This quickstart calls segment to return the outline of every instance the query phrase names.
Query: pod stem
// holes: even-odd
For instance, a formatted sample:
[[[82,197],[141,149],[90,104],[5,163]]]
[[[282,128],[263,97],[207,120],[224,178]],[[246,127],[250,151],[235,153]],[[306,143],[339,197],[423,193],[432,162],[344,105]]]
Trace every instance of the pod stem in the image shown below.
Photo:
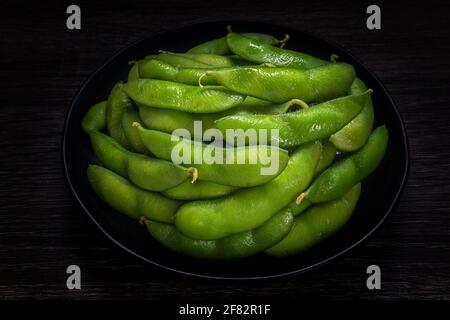
[[[138,62],[138,60],[132,60],[128,62],[128,65],[132,65]]]
[[[205,72],[199,77],[198,82],[199,87],[202,88],[204,87],[201,82],[202,78],[208,75],[208,71]]]
[[[191,183],[194,183],[198,178],[198,171],[197,169],[193,167],[189,167],[188,169],[187,167],[187,171],[191,174],[192,178]]]
[[[277,67],[273,64],[269,63],[263,63],[258,66],[263,67],[268,67],[272,68]]]
[[[295,202],[296,202],[297,205],[301,204],[301,203],[303,200],[306,194],[305,193],[304,191],[303,193],[302,193],[297,197]]]
[[[289,111],[291,107],[295,105],[299,106],[304,109],[309,108],[309,105],[304,101],[300,99],[292,99],[291,101],[290,99],[288,106],[285,111],[285,112]]]
[[[141,124],[138,122],[133,122],[132,125],[133,127],[137,127],[137,128],[141,127]]]
[[[144,225],[147,220],[148,219],[144,216],[141,216],[139,219],[139,223],[142,225]]]
[[[283,39],[279,40],[279,42],[278,43],[280,48],[283,48],[286,44],[290,38],[289,34],[285,34]]]
[[[335,63],[339,60],[339,56],[336,54],[331,54],[330,57],[330,61],[333,63]]]
[[[232,25],[228,25],[226,28],[226,30],[230,33],[232,33],[233,32],[231,26]]]

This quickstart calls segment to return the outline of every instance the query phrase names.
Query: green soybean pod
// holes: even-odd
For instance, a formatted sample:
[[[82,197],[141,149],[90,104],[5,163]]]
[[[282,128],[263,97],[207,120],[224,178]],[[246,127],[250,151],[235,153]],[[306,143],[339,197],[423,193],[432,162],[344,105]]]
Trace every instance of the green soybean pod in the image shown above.
[[[123,87],[123,83],[118,81],[113,88],[109,96],[107,101],[106,116],[106,124],[109,134],[113,138],[126,148],[131,147],[125,135],[124,131],[122,127],[122,118],[125,111],[132,109],[132,105],[131,101],[122,89]]]
[[[162,52],[155,57],[150,56],[145,58],[152,58],[160,60],[170,64],[172,66],[180,68],[180,67],[185,68],[208,68],[212,66],[189,58],[177,55]]]
[[[381,126],[373,131],[364,147],[356,152],[337,162],[327,169],[315,179],[309,188],[297,198],[297,203],[301,203],[304,199],[313,203],[324,202],[334,200],[340,197],[351,187],[362,180],[375,170],[383,158],[388,142],[388,131],[385,126]]]
[[[324,65],[329,64],[329,62],[301,52],[280,48],[270,45],[263,41],[257,39],[253,39],[237,33],[230,32],[226,37],[227,44],[232,52],[247,60],[257,63],[269,63],[278,66],[307,69],[313,68]]]
[[[177,136],[153,130],[149,130],[138,126],[139,131],[142,140],[148,150],[158,158],[170,161],[174,161],[179,164],[186,166],[194,165],[198,172],[198,176],[201,180],[208,181],[224,185],[239,187],[250,187],[266,183],[280,174],[287,165],[289,157],[287,151],[274,146],[256,145],[246,147],[228,148],[224,148],[217,146],[207,145],[203,143],[194,141]]]
[[[326,140],[321,140],[322,146],[322,151],[320,159],[315,170],[315,175],[317,176],[318,175],[324,170],[331,165],[335,158],[336,154],[336,148],[331,142]]]
[[[247,231],[258,227],[273,216],[276,212],[287,206],[295,197],[299,190],[304,190],[311,182],[321,151],[321,143],[316,141],[297,148],[292,154],[284,171],[274,179],[266,184],[251,188],[241,190],[219,199],[188,202],[177,211],[175,224],[178,230],[188,237],[203,240],[213,240],[223,238],[233,234]]]
[[[237,106],[244,101],[245,96],[233,92],[224,88],[215,86],[201,87],[166,81],[149,79],[138,79],[127,83],[123,86],[123,90],[137,103],[142,105],[166,109],[171,109],[194,113],[213,113],[229,109]]]
[[[155,59],[147,59],[139,62],[139,70],[140,78],[145,78],[161,80],[178,82],[190,85],[194,85],[197,86],[199,82],[199,78],[202,77],[202,84],[209,85],[216,85],[215,81],[206,76],[203,77],[202,76],[207,69],[203,68],[181,68],[175,67],[166,62]]]
[[[139,108],[139,113],[140,117],[147,128],[154,130],[170,133],[178,129],[183,128],[189,131],[191,135],[194,135],[194,121],[200,121],[202,125],[202,132],[213,127],[214,119],[211,121],[209,120],[210,116],[209,114],[197,114],[174,110],[155,108],[140,105]]]
[[[291,107],[302,105],[300,100],[294,99],[282,104],[276,104],[263,100],[247,96],[242,104],[234,108],[226,110],[221,112],[204,114],[196,114],[182,111],[154,108],[143,106],[139,106],[139,114],[146,127],[150,129],[171,133],[177,129],[183,128],[188,130],[191,135],[194,136],[194,121],[201,123],[202,128],[202,132],[215,127],[215,121],[226,116],[234,114],[279,114],[287,112]]]
[[[304,108],[308,108],[308,105],[304,101],[297,99],[292,99],[283,103],[274,103],[249,96],[247,96],[246,100],[242,104],[235,108],[227,110],[227,115],[240,114],[267,114],[272,115],[279,114],[283,114],[293,110],[295,108],[299,109]],[[216,120],[221,119],[216,117]]]
[[[335,158],[336,154],[336,149],[332,143],[326,140],[321,140],[322,146],[322,151],[314,173],[314,177],[316,177],[332,164]],[[296,216],[303,212],[310,207],[313,203],[310,201],[305,199],[298,205],[296,200],[292,201],[288,206],[292,211],[293,215]]]
[[[209,70],[205,72],[205,76],[208,76],[215,80],[218,84],[238,93],[253,96],[262,99],[278,103],[282,103],[291,99],[299,99],[307,102],[322,101],[336,98],[345,95],[350,87],[355,77],[354,67],[345,63],[334,63],[306,70],[292,68],[262,67],[251,67],[253,66]]]
[[[158,223],[146,220],[146,226],[151,235],[164,246],[178,253],[191,257],[209,259],[234,259],[252,256],[261,252],[279,242],[285,236],[289,233],[293,222],[293,217],[289,209],[283,209],[272,217],[262,225],[253,230],[235,234],[223,239],[206,241],[204,240],[195,240],[185,236],[177,230],[174,226],[166,224]]]
[[[127,81],[129,82],[133,80],[138,79],[140,78],[139,69],[139,67],[140,61],[135,61],[137,62],[133,62],[132,66],[130,69],[129,74],[128,72],[128,77]]]
[[[307,209],[311,207],[313,204],[312,202],[308,200],[304,200],[299,204],[297,204],[296,200],[294,200],[287,206],[291,209],[294,216],[298,216],[299,214],[303,212]]]
[[[179,200],[195,200],[212,199],[221,197],[229,194],[239,189],[231,186],[221,185],[216,183],[198,180],[191,184],[191,181],[186,181],[170,189],[164,191],[163,195],[169,198]]]
[[[208,70],[214,70],[214,68],[207,69],[201,68],[180,68],[173,78],[173,81],[197,86],[199,85],[199,80],[201,77],[202,81],[202,85],[217,85],[216,81],[210,77],[204,75],[205,71]]]
[[[166,198],[157,193],[141,190],[119,175],[102,167],[95,165],[89,165],[87,171],[88,179],[92,188],[101,199],[114,209],[135,219],[139,219],[143,216],[148,219],[166,223],[173,223],[175,212],[182,202]]]
[[[214,67],[230,67],[235,66],[234,60],[229,57],[221,55],[201,53],[180,53],[168,52],[164,52],[165,54],[172,55],[179,57],[183,57],[201,63]]]
[[[91,107],[83,118],[81,123],[83,130],[87,133],[94,131],[99,131],[104,129],[106,125],[106,109],[107,101],[101,101]]]
[[[352,120],[361,110],[366,97],[371,92],[369,91],[361,95],[346,96],[321,103],[309,108],[302,109],[298,111],[282,114],[268,115],[262,114],[238,114],[225,117],[215,121],[215,127],[219,129],[224,135],[228,129],[248,131],[250,129],[255,129],[257,130],[266,129],[270,137],[269,141],[277,140],[280,147],[285,148],[299,145],[314,140],[327,138],[332,134],[336,132]],[[277,136],[272,136],[272,130],[276,130]]]
[[[137,111],[133,110],[128,110],[124,112],[122,120],[122,127],[124,131],[126,137],[132,149],[140,153],[147,153],[147,150],[141,139],[136,127],[132,124],[136,122],[141,123],[139,116]]]
[[[139,63],[139,74],[140,78],[147,78],[164,80],[171,81],[174,77],[178,70],[178,68],[173,66],[170,64],[161,60],[155,59],[145,59]]]
[[[187,51],[187,53],[203,53],[221,55],[226,55],[231,53],[227,43],[226,37],[222,37],[220,38],[211,40],[203,43],[194,47]],[[279,44],[279,40],[271,35],[258,33],[243,33],[244,36],[255,39],[258,39],[270,45],[275,45]]]
[[[336,200],[316,205],[308,210],[303,214],[295,218],[292,228],[285,238],[274,246],[265,251],[271,256],[280,257],[288,256],[300,253],[305,251],[336,233],[347,223],[351,216],[358,201],[361,187],[359,183],[352,188],[342,197]]]
[[[374,114],[373,106],[371,97],[368,96],[360,113],[349,123],[330,137],[330,141],[340,150],[348,152],[354,151],[362,147],[366,142],[373,128]],[[348,94],[359,94],[366,91],[368,89],[360,79],[356,78],[353,83]]]
[[[113,139],[99,132],[94,131],[90,133],[92,147],[98,159],[104,166],[122,176],[127,178],[137,186],[150,191],[163,191],[174,187],[191,177],[194,181],[196,177],[196,170],[192,168],[186,168],[176,165],[171,162],[152,158],[139,154],[130,152],[124,148]]]

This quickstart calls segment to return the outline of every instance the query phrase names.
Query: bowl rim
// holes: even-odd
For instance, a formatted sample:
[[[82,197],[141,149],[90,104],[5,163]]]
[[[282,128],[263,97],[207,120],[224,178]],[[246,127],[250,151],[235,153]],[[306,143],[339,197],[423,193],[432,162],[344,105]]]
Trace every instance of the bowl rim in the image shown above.
[[[114,243],[125,251],[142,260],[160,268],[183,275],[206,279],[219,280],[245,281],[275,279],[301,274],[313,270],[330,262],[342,256],[366,240],[385,222],[387,218],[396,207],[405,188],[410,169],[410,151],[407,133],[403,118],[395,102],[386,88],[379,78],[356,57],[348,50],[335,42],[314,34],[280,24],[270,23],[255,19],[236,19],[232,20],[214,19],[208,19],[185,24],[178,25],[173,28],[165,29],[161,31],[139,39],[117,51],[97,68],[85,79],[72,100],[69,108],[66,112],[61,143],[61,158],[64,174],[65,182],[69,189],[72,196],[99,229]],[[97,220],[87,207],[81,200],[77,191],[73,185],[67,165],[66,152],[67,152],[66,141],[68,133],[68,124],[74,110],[74,105],[90,81],[108,65],[108,64],[130,48],[150,40],[155,37],[171,31],[202,25],[215,24],[221,23],[226,24],[233,24],[233,22],[240,23],[255,23],[269,27],[283,28],[289,30],[302,34],[335,47],[342,51],[357,62],[378,84],[383,91],[390,103],[398,120],[402,134],[403,150],[405,156],[404,171],[402,176],[400,185],[389,207],[374,226],[363,236],[347,247],[334,254],[311,265],[296,270],[268,275],[238,277],[211,275],[181,270],[181,269],[170,267],[147,258],[129,248],[111,235]]]

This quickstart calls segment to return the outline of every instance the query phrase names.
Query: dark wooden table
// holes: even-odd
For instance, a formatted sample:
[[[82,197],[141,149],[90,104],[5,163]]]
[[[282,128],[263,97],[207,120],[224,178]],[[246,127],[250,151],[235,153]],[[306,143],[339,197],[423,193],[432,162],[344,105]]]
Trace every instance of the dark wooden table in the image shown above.
[[[194,1],[174,3],[167,1],[147,1],[140,4],[130,0],[118,5],[76,1],[82,11],[82,30],[72,32],[66,28],[66,5],[37,2],[28,6],[2,1],[0,13],[0,73],[0,145],[1,155],[0,178],[0,298],[14,299],[31,298],[104,299],[180,298],[201,299],[209,296],[236,301],[243,297],[264,298],[346,298],[388,299],[407,298],[450,299],[450,164],[450,118],[449,75],[450,29],[445,15],[450,6],[442,1],[427,1],[420,4],[382,4],[382,30],[371,31],[365,27],[367,3],[335,1],[321,4],[317,1],[276,2],[261,1],[257,4],[247,4],[243,1]],[[247,283],[218,282],[184,277],[150,266],[120,249],[105,237],[72,199],[64,182],[60,156],[61,135],[66,112],[73,97],[86,78],[112,54],[136,40],[155,33],[187,24],[213,19],[245,19],[249,18],[294,27],[337,42],[361,59],[385,84],[400,108],[408,130],[412,161],[409,179],[401,201],[384,226],[366,242],[336,261],[307,274],[277,280]],[[66,266],[77,263],[82,269],[82,290],[66,290]],[[366,288],[366,266],[378,264],[382,271],[382,289],[370,291]]]

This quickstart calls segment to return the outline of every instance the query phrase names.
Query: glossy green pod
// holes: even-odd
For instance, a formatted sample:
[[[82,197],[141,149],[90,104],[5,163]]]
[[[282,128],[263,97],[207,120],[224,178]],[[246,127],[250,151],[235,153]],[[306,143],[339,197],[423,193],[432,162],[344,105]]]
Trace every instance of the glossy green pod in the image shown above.
[[[139,62],[139,70],[140,78],[144,78],[178,82],[190,85],[197,86],[199,83],[199,78],[202,77],[202,85],[214,85],[217,83],[209,77],[203,75],[207,69],[203,68],[180,68],[173,66],[168,63],[161,61],[157,59],[147,59]]]
[[[128,74],[128,76],[127,81],[129,82],[133,80],[138,79],[140,78],[139,69],[139,67],[140,61],[137,61],[133,63]]]
[[[258,227],[273,216],[276,212],[285,207],[303,190],[309,185],[313,177],[314,171],[321,154],[321,143],[316,141],[297,148],[290,157],[288,165],[282,173],[274,179],[266,184],[251,188],[240,190],[228,196],[213,200],[205,200],[188,202],[177,211],[176,218],[176,228],[185,235],[194,239],[211,240],[223,238],[235,233],[244,232]]]
[[[139,106],[139,114],[146,127],[150,129],[171,133],[177,129],[183,128],[188,130],[191,135],[194,135],[194,121],[201,122],[203,132],[211,128],[215,127],[214,122],[219,119],[234,114],[279,114],[287,112],[291,108],[297,106],[301,103],[299,100],[294,99],[282,104],[276,104],[263,100],[247,96],[242,104],[234,108],[226,110],[221,112],[204,114],[196,114],[182,111],[154,108],[143,106]]]
[[[205,64],[214,67],[230,67],[235,66],[234,60],[231,58],[226,56],[213,54],[203,53],[181,53],[167,52],[163,52],[170,55],[176,55],[174,56],[190,59],[196,62]]]
[[[165,196],[172,199],[183,200],[194,200],[213,199],[221,197],[229,194],[239,189],[231,186],[222,185],[206,181],[198,180],[193,183],[190,181],[186,181],[175,187],[164,191],[163,194]]]
[[[196,172],[193,168],[189,169],[174,164],[168,161],[152,158],[139,154],[128,151],[119,144],[113,139],[99,132],[95,131],[90,133],[91,145],[98,159],[105,167],[126,178],[127,178],[137,186],[150,191],[163,191],[175,187],[187,179],[192,180]]]
[[[321,140],[322,146],[322,151],[320,159],[315,170],[315,174],[316,176],[320,174],[320,173],[331,165],[334,160],[336,156],[336,148],[331,142],[326,140]]]
[[[237,106],[244,101],[245,96],[234,93],[224,88],[215,86],[201,87],[166,81],[149,79],[137,79],[125,84],[122,89],[137,103],[147,106],[167,109],[171,109],[194,113],[211,113],[226,110]]]
[[[128,142],[133,150],[142,153],[147,153],[147,149],[142,142],[139,134],[136,127],[132,124],[136,122],[141,123],[138,112],[134,110],[128,110],[124,112],[122,119],[122,127]]]
[[[208,145],[158,131],[145,129],[138,125],[139,132],[142,140],[148,150],[158,158],[170,161],[174,161],[184,166],[194,166],[198,172],[198,176],[201,180],[208,181],[224,185],[239,187],[250,187],[266,183],[280,174],[287,165],[289,157],[287,151],[273,146],[257,145],[245,147],[229,148],[225,148],[219,147],[213,148],[212,145]],[[239,164],[237,159],[241,159]]]
[[[297,203],[307,200],[313,203],[324,202],[334,200],[339,198],[354,185],[366,177],[376,169],[383,158],[388,142],[388,131],[385,126],[381,126],[373,131],[365,145],[358,151],[335,163],[316,178],[308,189],[297,198]]]
[[[373,106],[371,97],[368,96],[360,113],[349,123],[340,130],[331,136],[330,140],[339,150],[349,152],[354,151],[362,147],[366,142],[373,128],[374,114]],[[356,78],[353,83],[348,94],[359,94],[367,91],[367,87],[365,85],[360,79]]]
[[[369,91],[361,95],[346,96],[315,105],[312,107],[285,114],[268,115],[252,114],[240,114],[228,116],[220,119],[215,122],[215,127],[225,134],[227,129],[242,130],[254,129],[259,130],[264,129],[268,130],[270,137],[269,141],[277,140],[280,147],[286,148],[299,145],[314,140],[327,138],[332,134],[336,132],[352,120],[361,110],[367,95],[371,94]],[[272,129],[279,130],[275,132],[279,136],[271,136]]]
[[[82,120],[82,127],[85,132],[88,133],[92,131],[99,131],[104,129],[106,125],[106,112],[107,102],[103,101],[92,106],[85,115]]]
[[[313,205],[314,204],[310,201],[305,199],[299,204],[297,204],[296,200],[294,200],[287,206],[291,209],[294,216],[297,216]]]
[[[175,67],[182,68],[207,68],[211,67],[210,65],[185,57],[168,53],[163,52],[155,56],[145,57],[148,58],[152,58],[160,60],[165,62]]]
[[[332,143],[326,140],[321,140],[322,146],[322,151],[314,173],[314,177],[316,177],[332,164],[335,158],[336,154],[336,149]],[[299,205],[295,199],[287,206],[292,210],[293,215],[296,216],[303,212],[310,207],[313,203],[310,201],[305,199]]]
[[[166,198],[157,193],[142,190],[132,184],[126,179],[111,171],[102,167],[95,165],[89,165],[87,171],[88,179],[91,186],[98,196],[110,206],[116,210],[135,219],[139,219],[143,216],[148,219],[166,223],[173,223],[175,212],[182,202]]]
[[[188,256],[207,259],[233,259],[251,256],[261,252],[277,243],[290,232],[293,221],[293,217],[289,209],[283,209],[268,220],[256,229],[232,235],[223,239],[206,241],[204,240],[195,240],[185,236],[177,230],[174,226],[150,221],[146,221],[147,228],[151,235],[164,246],[178,253]]]
[[[281,257],[293,255],[307,250],[331,236],[341,229],[346,224],[350,218],[358,201],[360,193],[361,185],[358,183],[346,193],[343,197],[336,200],[316,205],[294,219],[293,225],[290,231],[284,239],[274,246],[265,251],[271,256]]]
[[[106,116],[106,125],[110,136],[126,148],[131,147],[125,135],[124,131],[122,127],[122,119],[124,112],[128,110],[132,110],[132,103],[131,101],[122,89],[123,89],[123,82],[118,82],[113,88],[109,96],[107,101]]]
[[[206,71],[204,75],[212,77],[219,84],[241,94],[253,96],[262,99],[275,102],[280,103],[293,99],[299,99],[307,102],[322,101],[336,98],[345,95],[350,87],[355,77],[354,67],[345,63],[334,63],[306,70],[291,68],[259,67],[250,67],[228,68]]]
[[[258,39],[253,39],[237,33],[230,32],[226,37],[227,44],[232,52],[247,60],[257,63],[269,63],[278,66],[296,68],[309,69],[328,64],[329,62],[304,53],[276,47]]]
[[[223,38],[214,39],[203,43],[194,47],[187,51],[187,53],[206,53],[220,55],[226,55],[231,53],[231,51],[228,47],[226,37],[221,37]],[[277,45],[279,42],[279,40],[271,35],[258,33],[243,33],[244,36],[254,39],[258,39],[270,45]]]

